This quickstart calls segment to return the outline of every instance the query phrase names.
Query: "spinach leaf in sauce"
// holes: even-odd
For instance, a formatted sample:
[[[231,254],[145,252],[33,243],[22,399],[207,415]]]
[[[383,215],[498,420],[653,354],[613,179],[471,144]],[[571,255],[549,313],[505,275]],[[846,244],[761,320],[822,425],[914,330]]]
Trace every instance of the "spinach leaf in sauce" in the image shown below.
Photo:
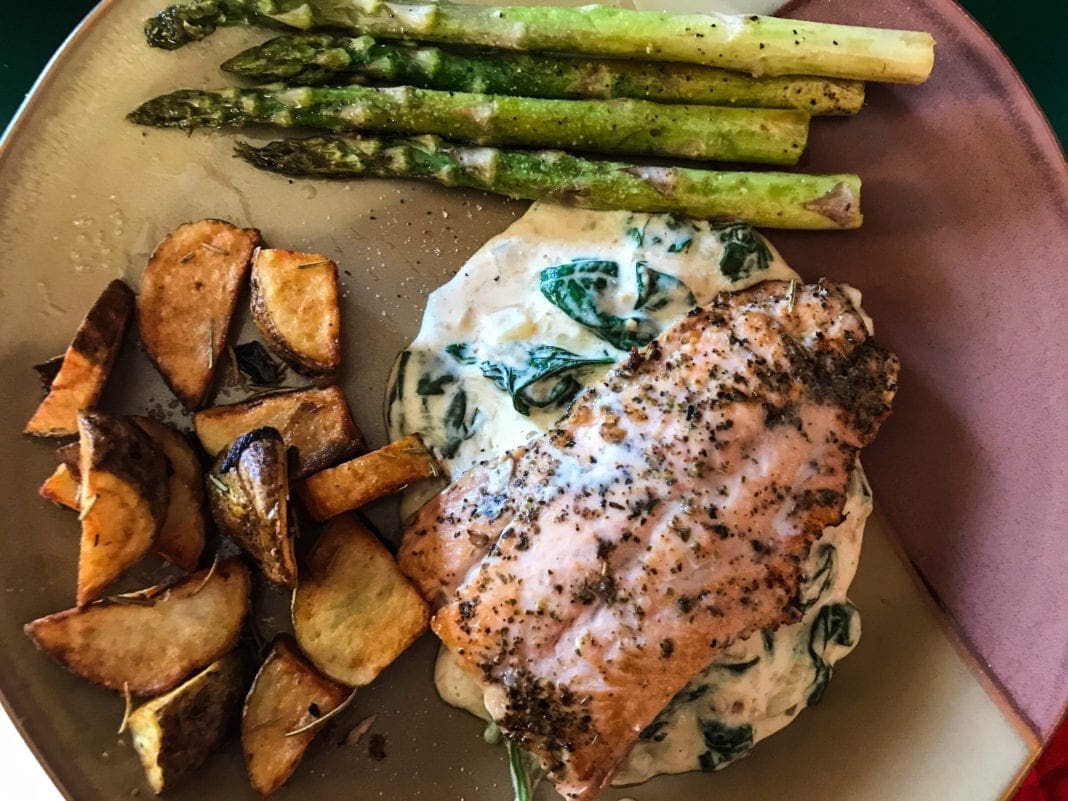
[[[452,364],[426,349],[417,348],[404,351],[399,358],[388,399],[387,422],[392,430],[420,430],[427,448],[437,457],[448,459],[455,456],[463,442],[473,436],[483,424],[483,413],[477,408],[470,408],[468,395],[459,383],[460,379],[450,368]],[[411,400],[406,399],[406,393],[411,393]],[[415,414],[414,419],[407,419],[410,414]]]
[[[667,736],[667,732],[664,730],[668,723],[666,718],[659,716],[656,719],[642,730],[639,735],[639,740],[645,742],[662,742]]]
[[[713,663],[713,667],[725,670],[734,675],[741,675],[745,673],[760,661],[760,657],[758,656],[746,662],[734,663]]]
[[[468,343],[456,343],[445,347],[446,352],[461,364],[476,365],[484,377],[492,381],[494,385],[511,396],[515,411],[528,416],[534,408],[563,407],[582,389],[582,385],[571,373],[589,366],[614,363],[615,359],[606,354],[592,357],[582,356],[552,345],[538,345],[526,352],[522,363],[518,364],[479,358],[475,346]]]
[[[810,633],[808,650],[815,669],[815,677],[807,701],[807,706],[813,706],[819,703],[823,696],[832,673],[832,667],[825,657],[828,649],[835,645],[847,647],[854,645],[853,624],[858,610],[851,604],[836,604],[825,605],[820,609],[812,626]]]
[[[808,576],[805,584],[803,609],[806,610],[819,601],[823,594],[832,584],[836,574],[837,558],[837,549],[829,543],[822,543],[817,548],[813,556],[819,563],[819,567],[812,575]]]
[[[633,227],[627,229],[626,234],[628,238],[632,239],[636,246],[641,246],[644,244],[645,226],[641,227],[643,228]]]
[[[690,703],[699,699],[705,696],[711,688],[708,684],[702,684],[695,686],[689,685],[678,692],[671,700],[670,705],[674,706],[676,705]]]
[[[667,249],[667,253],[681,253],[686,251],[692,243],[697,230],[691,221],[673,214],[667,214],[665,220],[665,226],[672,234],[672,240]]]
[[[766,270],[771,260],[770,250],[750,226],[743,223],[734,223],[714,229],[724,248],[720,261],[720,272],[734,283],[745,278],[753,273]]]
[[[445,389],[446,385],[453,383],[457,380],[456,376],[449,374],[444,374],[439,376],[424,375],[419,377],[415,390],[417,395],[425,397],[445,394]]]
[[[753,729],[748,723],[737,726],[731,726],[719,720],[701,720],[699,724],[707,750],[699,755],[699,763],[702,770],[712,771],[745,755],[753,747]]]
[[[481,421],[481,414],[477,407],[469,417],[467,407],[467,393],[460,387],[455,392],[449,402],[442,417],[442,427],[444,435],[444,442],[440,447],[440,456],[447,459],[455,456],[462,442],[470,438],[479,428]]]
[[[712,688],[707,684],[700,684],[696,685],[691,684],[679,691],[668,704],[649,725],[645,727],[639,735],[639,740],[659,742],[666,738],[667,734],[664,730],[679,706],[692,703],[705,696]]]
[[[662,324],[651,315],[662,312],[664,320],[677,318],[696,305],[696,299],[685,284],[673,276],[654,270],[642,261],[635,264],[637,297],[631,314],[616,314],[611,309],[611,301],[619,292],[619,263],[608,260],[583,258],[544,269],[540,274],[540,290],[547,299],[572,319],[619,350],[627,350],[645,345],[659,334]]]

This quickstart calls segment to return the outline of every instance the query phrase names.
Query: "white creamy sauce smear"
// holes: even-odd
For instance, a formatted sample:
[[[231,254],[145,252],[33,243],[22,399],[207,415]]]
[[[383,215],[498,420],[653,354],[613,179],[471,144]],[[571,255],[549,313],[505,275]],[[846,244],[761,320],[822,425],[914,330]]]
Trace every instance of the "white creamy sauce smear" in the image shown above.
[[[705,304],[723,290],[739,290],[763,280],[798,278],[768,242],[745,226],[719,226],[661,215],[590,211],[537,204],[503,233],[489,240],[450,281],[430,295],[418,337],[399,359],[391,384],[388,413],[391,439],[418,432],[454,479],[471,466],[521,444],[557,422],[577,389],[595,383],[626,354],[621,337],[655,334],[687,310],[688,303]],[[616,785],[640,782],[660,774],[717,769],[745,755],[755,743],[779,730],[821,697],[834,663],[852,650],[859,638],[861,620],[846,596],[857,566],[865,520],[872,510],[871,494],[859,465],[849,486],[843,524],[826,530],[806,561],[805,614],[800,622],[755,635],[719,654],[714,663],[692,681],[642,734],[614,778]],[[445,701],[486,718],[481,691],[444,648],[434,671],[437,689]],[[421,486],[410,491],[403,503],[407,515],[440,487]],[[575,366],[562,372],[551,372],[562,365]]]

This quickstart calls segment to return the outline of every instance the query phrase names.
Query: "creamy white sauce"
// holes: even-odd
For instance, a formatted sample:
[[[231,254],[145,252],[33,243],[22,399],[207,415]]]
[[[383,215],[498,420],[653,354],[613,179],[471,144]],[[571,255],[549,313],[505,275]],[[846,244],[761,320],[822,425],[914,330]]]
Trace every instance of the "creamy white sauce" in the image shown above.
[[[567,390],[596,383],[627,352],[619,346],[619,332],[655,334],[687,310],[687,299],[702,305],[723,290],[740,289],[762,280],[797,278],[770,244],[744,227],[723,227],[661,215],[587,211],[536,203],[527,214],[475,253],[451,281],[430,295],[419,335],[398,362],[391,385],[388,418],[393,440],[417,431],[453,477],[549,428],[564,412],[566,401],[520,413],[525,401],[544,402],[560,386]],[[644,733],[616,774],[615,784],[638,783],[659,774],[719,768],[744,755],[754,743],[784,727],[822,691],[834,663],[854,648],[861,624],[846,595],[857,565],[865,520],[871,511],[871,496],[859,467],[849,487],[844,523],[827,529],[806,563],[808,608],[801,622],[736,643],[688,686]],[[614,319],[616,336],[597,333],[572,318],[583,311],[563,301],[573,316],[552,301],[552,282],[543,271],[578,260],[594,260],[607,278],[594,293],[600,319]],[[493,382],[516,385],[531,374],[528,355],[541,345],[562,348],[575,357],[603,361],[544,379],[516,401]],[[443,648],[434,675],[443,700],[486,718],[481,691]],[[403,503],[406,515],[439,488],[424,486],[411,491]],[[649,285],[664,290],[650,295]]]

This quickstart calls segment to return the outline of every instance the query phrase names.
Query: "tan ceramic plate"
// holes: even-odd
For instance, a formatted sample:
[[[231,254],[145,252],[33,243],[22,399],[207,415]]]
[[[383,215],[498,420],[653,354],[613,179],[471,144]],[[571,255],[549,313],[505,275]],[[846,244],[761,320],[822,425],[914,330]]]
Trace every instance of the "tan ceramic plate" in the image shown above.
[[[805,166],[814,170],[856,170],[865,178],[865,227],[850,234],[772,234],[773,239],[803,276],[845,278],[863,289],[883,339],[902,355],[906,369],[896,414],[866,461],[894,538],[882,523],[872,524],[853,597],[864,615],[864,637],[856,653],[842,663],[824,703],[725,772],[664,779],[605,798],[819,799],[979,801],[1001,797],[1053,728],[1068,696],[1068,622],[1065,459],[1064,256],[1068,249],[1064,158],[1028,93],[988,38],[949,0],[813,0],[795,5],[793,13],[822,19],[928,29],[939,39],[936,74],[923,88],[872,88],[868,108],[855,120],[818,120]],[[218,84],[215,64],[257,35],[231,30],[175,54],[149,50],[139,38],[140,22],[161,0],[104,3],[74,37],[51,68],[0,149],[0,379],[6,388],[0,414],[0,489],[6,515],[0,538],[0,680],[4,701],[64,793],[77,801],[112,800],[147,791],[134,756],[116,735],[122,701],[84,684],[35,652],[20,630],[25,621],[71,605],[76,561],[74,520],[36,497],[36,486],[53,467],[52,447],[18,434],[40,396],[29,366],[62,350],[92,297],[116,274],[136,279],[154,242],[179,222],[211,215],[258,226],[269,243],[324,252],[341,261],[345,279],[345,387],[359,423],[375,444],[383,443],[382,394],[392,359],[415,332],[426,294],[525,207],[486,196],[403,183],[321,184],[261,175],[230,159],[230,138],[138,130],[121,117],[144,98],[179,87]],[[430,683],[433,642],[425,638],[360,696],[346,721],[374,714],[389,756],[375,763],[363,748],[338,747],[345,723],[321,739],[278,798],[504,801],[510,797],[503,755],[481,741],[481,724],[437,701]],[[228,747],[170,799],[251,799],[236,746]],[[119,410],[169,398],[140,353],[130,347],[104,403]],[[890,543],[900,541],[954,621],[947,628]],[[268,628],[286,622],[284,598],[262,597]],[[988,671],[977,674],[949,631],[957,631]],[[130,577],[130,585],[146,584],[163,573],[149,564]],[[388,528],[392,509],[383,506],[376,518]]]

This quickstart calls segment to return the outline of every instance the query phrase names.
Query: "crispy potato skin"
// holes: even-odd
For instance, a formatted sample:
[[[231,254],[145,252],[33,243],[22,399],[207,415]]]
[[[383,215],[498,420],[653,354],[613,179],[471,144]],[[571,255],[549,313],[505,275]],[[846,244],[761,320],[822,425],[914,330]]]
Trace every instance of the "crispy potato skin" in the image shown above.
[[[158,585],[139,592],[101,600],[87,606],[70,609],[32,621],[23,628],[37,646],[74,673],[99,686],[121,692],[125,688],[137,695],[154,695],[171,690],[193,671],[204,667],[232,649],[239,638],[248,610],[251,580],[248,569],[238,558],[222,561],[213,569],[191,574],[173,585]]]
[[[206,451],[214,457],[242,435],[256,428],[269,427],[278,430],[287,446],[297,450],[297,459],[292,478],[298,479],[363,452],[366,446],[363,435],[356,426],[340,388],[334,386],[280,392],[236,404],[212,407],[196,413],[193,418],[196,433]]]
[[[207,516],[204,492],[204,475],[197,455],[189,441],[176,429],[150,417],[131,417],[132,422],[148,435],[167,459],[171,468],[169,478],[170,499],[165,520],[153,550],[166,560],[188,572],[195,571],[204,548],[207,528]]]
[[[243,435],[215,460],[207,486],[211,512],[218,529],[245,550],[257,563],[266,577],[275,584],[291,589],[297,584],[297,567],[294,553],[295,519],[289,512],[289,485],[286,447],[279,432],[272,428],[260,428]]]
[[[202,406],[226,347],[229,328],[241,289],[247,277],[253,252],[260,245],[260,232],[255,229],[241,229],[223,220],[205,219],[179,226],[160,242],[153,253],[144,272],[137,300],[138,328],[147,353],[167,383],[183,405],[192,410]]]
[[[272,794],[289,778],[318,731],[312,730],[286,737],[287,733],[306,726],[339,706],[349,694],[348,690],[322,676],[304,658],[290,636],[282,635],[275,642],[270,653],[259,670],[246,699],[241,724],[243,750],[250,782],[253,788],[265,796]],[[310,712],[313,706],[318,708],[318,716]]]
[[[107,286],[88,312],[76,333],[49,388],[49,392],[25,427],[25,433],[41,436],[67,436],[77,434],[77,415],[79,411],[93,407],[100,398],[120,349],[134,309],[134,295],[127,285],[119,280],[114,280]]]
[[[303,651],[317,668],[325,675],[348,686],[358,687],[367,685],[417,639],[428,626],[429,610],[424,600],[400,570],[391,554],[354,515],[343,515],[332,520],[313,548],[293,598],[292,612],[295,636]]]
[[[81,540],[78,574],[77,603],[83,605],[99,597],[107,586],[153,547],[165,521],[170,498],[168,462],[149,436],[127,418],[99,412],[82,411],[79,415],[80,474],[82,487]]]
[[[440,475],[441,471],[432,455],[425,448],[420,437],[416,433],[365,455],[312,475],[300,482],[296,488],[309,514],[317,521],[325,521],[343,512],[356,509],[375,500],[402,489],[415,481]]]
[[[219,659],[170,692],[149,701],[134,711],[128,721],[132,743],[143,765],[149,785],[156,794],[160,793],[200,766],[220,743],[237,717],[248,683],[248,659],[239,647]]]
[[[137,416],[129,418],[149,436],[166,458],[170,466],[169,484],[170,496],[165,520],[153,548],[161,557],[187,572],[195,570],[204,547],[207,527],[207,515],[204,494],[204,480],[199,458],[187,438],[172,427],[150,418]],[[80,508],[80,489],[79,444],[75,441],[56,450],[61,463],[39,489],[40,496],[77,512]]]
[[[255,255],[251,272],[251,308],[252,318],[265,340],[291,367],[322,385],[332,382],[340,365],[340,313],[338,301],[338,268],[335,262],[320,254],[274,249],[260,248]]]
[[[60,462],[67,465],[76,479],[80,481],[80,444],[76,441],[68,443],[57,448],[55,452],[56,456]]]

